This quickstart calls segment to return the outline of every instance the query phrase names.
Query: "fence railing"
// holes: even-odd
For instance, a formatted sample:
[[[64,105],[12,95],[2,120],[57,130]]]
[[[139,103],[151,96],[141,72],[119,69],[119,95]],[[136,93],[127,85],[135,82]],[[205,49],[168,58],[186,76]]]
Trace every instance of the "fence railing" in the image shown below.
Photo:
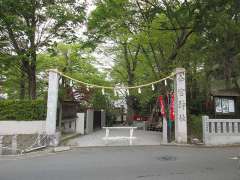
[[[240,119],[209,119],[209,117],[208,116],[204,116],[202,117],[203,127],[203,142],[208,145],[212,145],[231,144],[236,144],[240,143]]]
[[[137,127],[104,127],[102,128],[106,130],[105,138],[104,136],[103,139],[104,141],[105,139],[105,144],[108,144],[108,141],[111,140],[129,140],[129,145],[132,145],[133,144],[133,140],[137,138],[133,136],[134,129],[137,129]],[[129,130],[129,136],[110,136],[110,130],[125,130],[123,129],[128,130]]]
[[[22,153],[30,152],[36,150],[40,149],[45,148],[49,145],[49,140],[48,135],[44,134],[39,134],[37,138],[32,145],[22,151]]]

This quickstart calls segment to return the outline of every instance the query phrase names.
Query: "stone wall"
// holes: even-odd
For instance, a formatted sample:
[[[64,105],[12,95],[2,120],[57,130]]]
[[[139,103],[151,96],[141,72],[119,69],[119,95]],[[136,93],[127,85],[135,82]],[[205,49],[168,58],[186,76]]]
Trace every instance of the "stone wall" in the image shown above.
[[[0,135],[6,135],[23,134],[44,134],[44,133],[46,130],[46,121],[42,120],[36,121],[13,121],[7,120],[9,121],[0,121]]]
[[[4,155],[19,154],[24,150],[28,148],[35,143],[36,143],[37,137],[38,139],[38,134],[20,134],[18,135],[1,135],[0,138],[0,155]]]
[[[209,117],[208,116],[204,116],[202,117],[203,127],[203,140],[204,144],[209,145],[217,145],[236,144],[240,144],[240,119],[209,119]]]

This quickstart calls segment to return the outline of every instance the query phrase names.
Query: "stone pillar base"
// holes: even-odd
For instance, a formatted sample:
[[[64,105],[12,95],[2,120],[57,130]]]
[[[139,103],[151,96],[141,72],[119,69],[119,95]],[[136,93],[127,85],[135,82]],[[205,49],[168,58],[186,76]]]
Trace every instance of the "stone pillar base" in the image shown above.
[[[187,135],[184,133],[178,135],[180,136],[175,139],[176,143],[181,144],[187,144]]]
[[[60,144],[61,132],[57,132],[54,134],[48,135],[48,139],[49,143],[48,142],[49,146],[57,147],[55,146],[58,146]]]
[[[162,133],[162,142],[163,144],[167,144],[168,143],[167,134],[167,127],[168,129],[167,124],[167,120],[164,116],[163,120]]]
[[[17,154],[17,135],[13,135],[12,138],[12,154]]]
[[[3,149],[3,137],[5,136],[0,135],[0,155],[2,155]]]

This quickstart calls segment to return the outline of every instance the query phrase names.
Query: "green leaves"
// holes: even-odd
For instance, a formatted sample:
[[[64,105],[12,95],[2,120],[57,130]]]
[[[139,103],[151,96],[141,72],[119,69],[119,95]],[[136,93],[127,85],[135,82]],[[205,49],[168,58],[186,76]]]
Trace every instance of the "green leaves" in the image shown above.
[[[0,101],[0,120],[45,120],[46,118],[46,102],[45,102],[42,100],[36,100],[32,101],[24,100],[26,101],[7,100],[2,100],[4,101]]]
[[[90,53],[88,49],[83,49],[81,44],[73,44],[69,45],[63,44],[59,44],[53,49],[55,53],[51,54],[40,54],[38,58],[38,62],[37,66],[38,68],[38,72],[40,72],[49,69],[57,69],[65,74],[70,76],[76,79],[81,80],[85,82],[96,84],[106,85],[107,83],[105,80],[106,77],[105,74],[98,71],[96,67],[93,66],[95,59],[88,53]]]
[[[17,76],[14,78],[19,80],[19,85],[23,91],[23,99],[27,88],[29,98],[36,99],[36,74],[35,70],[36,68],[37,54],[42,50],[50,48],[54,45],[56,41],[73,42],[79,39],[77,35],[79,27],[83,22],[85,17],[85,4],[75,0],[66,1],[32,0],[33,1],[25,0],[0,0],[0,7],[1,10],[0,15],[0,40],[4,40],[7,42],[4,45],[5,52],[3,53],[19,56],[18,61],[15,65],[17,65],[20,72],[21,76],[26,77],[26,80]],[[16,91],[15,85],[13,90]]]

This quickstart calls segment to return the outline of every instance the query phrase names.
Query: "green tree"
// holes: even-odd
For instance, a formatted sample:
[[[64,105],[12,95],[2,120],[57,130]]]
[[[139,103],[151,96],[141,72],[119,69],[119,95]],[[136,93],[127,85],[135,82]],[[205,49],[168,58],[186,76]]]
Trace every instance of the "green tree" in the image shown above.
[[[240,4],[238,0],[219,1],[215,0],[211,1],[200,0],[198,3],[199,11],[198,20],[200,25],[198,31],[200,34],[204,43],[205,51],[203,52],[208,54],[208,61],[206,61],[206,66],[211,66],[207,68],[208,72],[207,75],[216,80],[224,80],[225,87],[221,88],[230,88],[234,87],[240,89],[238,80],[239,78],[239,64],[240,42]]]
[[[188,38],[192,35],[194,27],[194,22],[193,20],[195,16],[194,12],[195,8],[194,3],[186,1],[162,1],[161,3],[157,1],[143,1],[139,0],[134,2],[125,0],[107,0],[97,3],[96,11],[93,11],[88,21],[88,27],[90,38],[96,43],[101,43],[110,41],[113,41],[117,50],[116,61],[113,73],[129,86],[144,82],[144,80],[152,81],[165,76],[171,72],[177,63],[176,58],[180,50],[186,43]],[[128,107],[132,107],[134,113],[133,101],[128,101]],[[148,66],[151,71],[141,68]],[[136,97],[131,96],[135,99]]]
[[[84,6],[74,0],[67,1],[35,0],[21,0],[17,1],[13,0],[0,0],[0,32],[1,30],[0,39],[5,40],[7,44],[6,46],[9,50],[11,54],[17,55],[19,60],[17,64],[18,68],[21,72],[20,85],[20,98],[24,98],[25,92],[25,79],[28,79],[28,95],[30,99],[35,99],[37,95],[36,92],[36,67],[37,53],[43,49],[48,48],[57,40],[76,40],[75,30],[84,19]]]
[[[94,84],[109,85],[110,82],[106,82],[106,74],[101,72],[93,65],[95,61],[94,57],[91,56],[89,50],[84,48],[79,44],[59,44],[54,48],[52,49],[51,53],[43,53],[39,54],[37,61],[37,72],[42,73],[44,72],[43,78],[38,81],[38,93],[44,95],[46,92],[46,80],[47,74],[46,70],[51,69],[57,69],[64,74],[76,79],[89,83]],[[69,80],[64,78],[62,81],[62,86],[66,87],[70,82]],[[84,85],[74,82],[76,87],[85,87]]]
[[[135,21],[137,17],[133,10],[137,7],[132,3],[128,1],[124,0],[113,1],[107,0],[102,2],[97,3],[97,7],[92,13],[88,20],[88,34],[91,42],[97,45],[103,41],[108,42],[110,41],[114,43],[114,47],[112,48],[119,59],[120,58],[125,62],[121,63],[126,71],[121,74],[126,72],[127,76],[125,81],[128,86],[134,86],[134,73],[137,66],[138,59],[138,55],[140,50],[140,43],[132,44],[134,37],[137,33],[136,24],[134,24],[139,22]],[[133,105],[134,101],[134,97],[130,96],[125,97],[127,98],[127,102],[129,109],[128,114],[130,115],[134,113],[134,109]]]

